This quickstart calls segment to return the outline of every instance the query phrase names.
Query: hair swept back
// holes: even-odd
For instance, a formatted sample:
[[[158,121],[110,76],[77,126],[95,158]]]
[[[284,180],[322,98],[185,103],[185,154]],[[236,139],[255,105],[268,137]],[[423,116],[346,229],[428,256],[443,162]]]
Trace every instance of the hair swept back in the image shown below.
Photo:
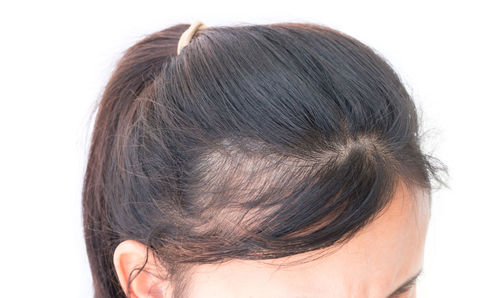
[[[94,126],[83,189],[83,214],[86,245],[94,282],[95,297],[125,297],[113,268],[113,251],[122,240],[131,239],[144,243],[167,269],[167,278],[174,282],[174,297],[182,297],[188,286],[186,274],[191,265],[220,262],[233,258],[248,259],[276,258],[324,248],[348,239],[380,212],[390,199],[398,180],[431,191],[433,178],[445,186],[438,173],[447,169],[439,160],[422,152],[420,144],[421,134],[415,105],[398,76],[385,60],[372,49],[350,36],[322,25],[302,23],[277,23],[266,25],[220,26],[198,31],[181,53],[176,55],[177,43],[187,24],[176,25],[150,35],[128,49],[119,62],[102,95]]]

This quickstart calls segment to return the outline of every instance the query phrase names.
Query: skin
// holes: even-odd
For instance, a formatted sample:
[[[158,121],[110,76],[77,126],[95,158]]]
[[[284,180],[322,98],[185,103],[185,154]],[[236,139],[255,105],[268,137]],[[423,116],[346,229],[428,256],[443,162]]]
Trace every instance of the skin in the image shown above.
[[[188,298],[214,297],[219,298],[314,298],[350,297],[355,298],[389,298],[416,297],[415,286],[411,286],[403,293],[393,294],[398,288],[422,270],[425,241],[430,214],[430,199],[426,192],[409,190],[404,184],[400,183],[392,201],[376,219],[365,227],[344,245],[336,245],[321,251],[309,252],[284,258],[269,260],[234,260],[221,264],[200,265],[193,269]],[[151,292],[151,288],[166,289],[165,281],[156,280],[143,276],[132,284],[132,297],[148,297],[147,295],[162,297],[170,297],[166,291]],[[125,253],[119,254],[115,253],[115,264],[122,262],[117,271],[121,282],[126,281],[127,266],[132,269],[134,261],[120,261],[123,255],[134,255],[133,243],[132,248],[124,249]],[[136,250],[144,249],[135,247]]]

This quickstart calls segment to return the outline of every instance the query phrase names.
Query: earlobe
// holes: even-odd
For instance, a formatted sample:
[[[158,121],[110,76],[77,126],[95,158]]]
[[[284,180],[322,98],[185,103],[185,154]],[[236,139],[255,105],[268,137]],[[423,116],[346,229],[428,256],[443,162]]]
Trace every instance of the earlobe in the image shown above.
[[[120,243],[115,250],[113,259],[115,270],[122,288],[128,297],[165,297],[162,288],[167,282],[159,278],[161,269],[154,263],[154,257],[150,251],[146,262],[146,258],[148,251],[145,245],[137,241],[131,240],[127,240]],[[143,271],[138,270],[146,263]],[[132,279],[131,283],[129,279]]]

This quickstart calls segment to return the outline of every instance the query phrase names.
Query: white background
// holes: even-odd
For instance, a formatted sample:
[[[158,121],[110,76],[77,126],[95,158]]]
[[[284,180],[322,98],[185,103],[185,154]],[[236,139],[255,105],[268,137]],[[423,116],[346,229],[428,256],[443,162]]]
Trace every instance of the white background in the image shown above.
[[[449,166],[451,187],[435,193],[432,218],[427,241],[424,271],[418,283],[419,297],[499,297],[500,238],[499,151],[498,144],[499,132],[499,10],[492,1],[341,1],[167,1],[12,1],[0,3],[0,159],[1,297],[92,297],[91,282],[83,240],[80,209],[81,189],[94,106],[117,60],[128,47],[146,35],[178,23],[189,23],[198,19],[209,26],[290,21],[319,23],[341,30],[372,47],[385,57],[402,77],[423,113],[424,129],[429,132],[425,147]]]

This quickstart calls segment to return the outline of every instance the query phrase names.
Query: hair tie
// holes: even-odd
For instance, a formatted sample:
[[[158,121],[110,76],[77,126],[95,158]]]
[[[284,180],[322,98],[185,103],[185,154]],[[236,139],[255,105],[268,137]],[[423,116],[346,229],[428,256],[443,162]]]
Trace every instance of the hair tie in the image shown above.
[[[195,22],[191,24],[189,28],[185,31],[182,34],[178,42],[177,53],[177,55],[179,55],[181,51],[191,40],[195,33],[199,30],[209,28],[200,21],[195,21]]]

